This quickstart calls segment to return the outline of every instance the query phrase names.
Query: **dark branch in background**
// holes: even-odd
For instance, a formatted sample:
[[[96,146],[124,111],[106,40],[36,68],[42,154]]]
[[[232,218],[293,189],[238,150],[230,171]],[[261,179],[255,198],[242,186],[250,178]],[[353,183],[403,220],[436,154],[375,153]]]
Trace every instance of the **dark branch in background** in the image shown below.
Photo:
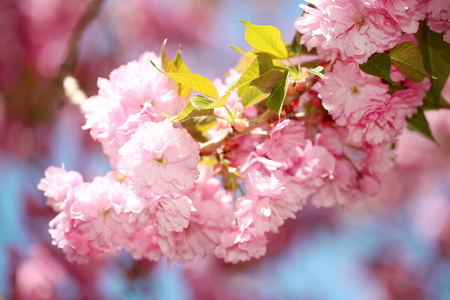
[[[278,119],[278,113],[272,110],[267,110],[266,112],[250,121],[249,124],[244,132],[238,132],[232,129],[223,135],[218,137],[203,144],[203,145],[200,149],[200,156],[206,156],[214,154],[216,150],[229,142],[249,134],[253,129],[262,125],[263,124],[272,122]],[[304,89],[293,94],[287,97],[286,98],[283,105],[287,106],[297,99],[306,92],[319,80],[318,76],[311,74],[306,80],[306,85]],[[329,71],[332,65],[331,63],[325,67],[325,71]]]
[[[88,24],[94,19],[98,12],[103,0],[93,0],[88,6],[73,32],[70,42],[67,56],[60,68],[59,74],[55,80],[58,87],[62,87],[64,90],[64,94],[69,98],[70,102],[78,106],[87,99],[86,95],[80,88],[76,79],[72,77],[77,63],[78,49],[78,44],[83,33]],[[62,105],[62,93],[59,98]]]

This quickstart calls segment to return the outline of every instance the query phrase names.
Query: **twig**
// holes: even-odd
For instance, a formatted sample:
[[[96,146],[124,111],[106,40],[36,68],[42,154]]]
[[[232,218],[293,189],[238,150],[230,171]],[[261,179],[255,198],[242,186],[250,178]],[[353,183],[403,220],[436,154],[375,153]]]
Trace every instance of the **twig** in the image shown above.
[[[271,110],[267,110],[266,112],[250,121],[249,124],[244,132],[238,132],[232,129],[227,132],[221,136],[218,137],[203,144],[203,145],[200,149],[200,155],[205,156],[212,155],[216,150],[229,142],[240,138],[248,134],[255,128],[263,124],[268,123],[275,121],[278,117],[277,112]],[[287,106],[297,99],[306,92],[318,81],[319,77],[314,75],[310,75],[306,81],[306,86],[303,90],[290,95],[286,98],[284,102],[284,106]]]
[[[76,105],[80,105],[87,98],[83,91],[80,89],[76,79],[70,76],[74,73],[77,61],[78,51],[78,44],[82,34],[87,26],[96,16],[103,0],[93,0],[86,9],[83,15],[79,21],[72,35],[70,42],[67,56],[60,68],[59,73],[55,80],[57,86],[62,87],[70,102]],[[76,99],[70,98],[76,94]],[[65,83],[67,78],[70,83]],[[67,86],[70,87],[68,92]],[[78,88],[78,92],[74,90]],[[68,79],[69,75],[71,79]]]

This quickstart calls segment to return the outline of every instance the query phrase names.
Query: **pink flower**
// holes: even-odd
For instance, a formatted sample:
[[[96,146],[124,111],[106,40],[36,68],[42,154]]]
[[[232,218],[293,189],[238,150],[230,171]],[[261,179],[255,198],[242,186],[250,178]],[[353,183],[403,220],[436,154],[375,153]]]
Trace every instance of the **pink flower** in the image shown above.
[[[191,199],[183,195],[175,194],[176,195],[159,196],[155,196],[151,199],[146,199],[147,205],[148,205],[151,217],[160,235],[166,236],[172,232],[180,232],[189,226],[190,214],[194,210]]]
[[[310,0],[309,2],[317,8],[312,8],[302,4],[300,6],[305,12],[302,17],[296,20],[295,25],[298,31],[302,34],[301,43],[306,45],[309,50],[316,47],[320,56],[328,60],[335,60],[340,54],[344,60],[352,59],[359,63],[364,63],[373,53],[382,52],[391,48],[398,44],[402,31],[401,27],[391,16],[387,10],[377,5],[373,1],[353,0],[326,0],[322,1],[314,0]]]
[[[47,205],[51,207],[56,211],[59,212],[64,209],[65,205],[64,201],[66,198],[70,198],[70,194],[71,194],[74,188],[83,183],[83,178],[78,172],[72,171],[67,172],[64,168],[64,164],[61,169],[53,166],[48,167],[45,172],[45,178],[42,178],[37,187],[38,189],[42,190],[47,198]]]
[[[388,86],[382,83],[380,78],[366,74],[360,70],[358,64],[354,62],[348,62],[336,61],[332,72],[327,72],[327,77],[319,91],[322,101],[324,107],[333,118],[337,125],[344,126],[349,123],[354,123],[360,120],[365,110],[378,102],[386,102],[388,98]]]
[[[425,15],[420,9],[419,0],[376,0],[375,2],[389,12],[392,18],[398,23],[402,30],[406,33],[416,33],[418,29],[418,21],[424,19]]]
[[[174,260],[181,262],[191,261],[196,257],[204,257],[209,252],[213,250],[216,246],[220,244],[220,236],[229,226],[232,221],[233,202],[233,198],[230,191],[225,190],[220,187],[221,183],[218,179],[213,177],[203,169],[202,175],[195,183],[193,188],[184,192],[192,201],[194,209],[190,215],[189,226],[185,228],[180,232],[172,232],[166,236],[162,237],[158,241],[162,253],[167,256],[170,262]]]
[[[374,144],[390,141],[394,142],[402,130],[408,108],[408,104],[396,97],[391,97],[388,93],[388,86],[382,83],[380,78],[366,74],[359,70],[358,65],[353,62],[343,62],[337,61],[332,72],[328,72],[328,78],[323,84],[319,91],[323,101],[324,108],[327,109],[337,125],[346,127],[349,132],[348,138],[351,142],[359,144],[365,141]],[[408,93],[404,92],[399,95],[403,95],[415,104],[419,101]]]
[[[258,258],[265,255],[266,251],[267,238],[261,234],[257,234],[256,229],[248,223],[233,226],[230,231],[223,233],[220,239],[221,243],[214,251],[217,257],[222,259],[227,263],[236,263],[244,261],[248,261],[252,258]]]
[[[53,243],[63,250],[69,260],[81,263],[87,261],[92,257],[105,253],[118,254],[119,250],[125,245],[135,231],[145,226],[145,214],[139,218],[133,215],[144,213],[144,205],[135,205],[137,200],[129,187],[114,180],[109,177],[97,177],[90,183],[85,183],[78,185],[67,202],[69,206],[50,222],[50,233],[53,239]]]
[[[254,169],[247,173],[245,177],[245,186],[247,195],[236,200],[236,207],[235,216],[238,221],[245,220],[251,220],[258,234],[262,234],[268,231],[278,232],[278,226],[281,226],[287,218],[295,218],[295,213],[302,208],[302,202],[292,190],[288,188],[289,178],[284,176],[281,171],[273,173],[269,176],[264,175],[260,172]]]
[[[308,150],[292,181],[297,184],[297,193],[303,194],[305,198],[310,197],[312,204],[317,207],[331,207],[335,205],[348,206],[363,198],[359,188],[358,174],[356,168],[346,159],[342,157],[335,157],[324,147],[317,145]]]
[[[407,107],[406,117],[410,118],[418,112],[417,108],[423,105],[423,99],[426,95],[426,92],[430,89],[431,83],[429,78],[425,78],[420,82],[418,83],[405,78],[403,85],[404,89],[397,91],[392,94],[392,102],[406,105]]]
[[[151,261],[158,261],[161,255],[161,251],[159,247],[158,242],[161,236],[159,235],[157,230],[155,226],[150,225],[134,232],[130,240],[124,245],[124,249],[132,255],[135,260],[139,260],[145,258]]]
[[[169,115],[177,115],[188,101],[179,96],[174,89],[176,86],[171,79],[159,72],[150,62],[152,60],[155,64],[161,66],[160,58],[153,53],[146,52],[137,61],[133,61],[114,70],[110,74],[109,79],[99,78],[98,82],[99,94],[88,99],[82,106],[86,119],[86,123],[83,129],[90,129],[92,137],[102,143],[105,153],[110,157],[111,165],[115,168],[118,158],[118,150],[131,136],[137,128],[136,122],[128,122],[129,117],[133,117],[135,121],[143,122],[147,121],[158,122],[164,120],[162,113]]]
[[[341,206],[347,207],[352,205],[358,201],[364,199],[364,195],[359,190],[358,174],[354,167],[345,159],[337,159],[332,175],[326,178],[323,185],[319,188],[317,192],[311,196],[311,201],[314,206],[319,207],[331,207],[337,204]]]
[[[58,292],[70,278],[61,264],[57,261],[49,250],[45,246],[36,244],[38,245],[32,245],[29,249],[29,257],[18,266],[17,272],[15,278],[15,283],[17,287],[16,299],[34,299],[38,300],[51,299],[58,299]]]
[[[261,155],[266,155],[270,159],[278,162],[282,162],[287,168],[293,165],[294,162],[300,159],[304,154],[304,149],[312,142],[304,137],[306,129],[303,122],[286,119],[274,125],[276,126],[269,131],[270,137],[257,147],[257,152]]]
[[[391,98],[390,100],[384,103],[378,103],[368,108],[357,122],[346,124],[349,131],[349,140],[355,143],[360,143],[364,141],[375,145],[385,142],[395,142],[397,138],[402,131],[404,126],[407,110],[407,105],[394,102],[395,98]]]
[[[199,145],[190,135],[186,130],[182,129],[174,128],[170,122],[167,121],[158,123],[148,122],[140,125],[131,139],[123,146],[119,150],[120,158],[118,162],[118,170],[131,179],[130,183],[134,191],[141,196],[150,196],[153,194],[161,195],[178,192],[184,189],[193,187],[193,182],[200,175],[197,166],[200,160],[199,151]]]
[[[419,0],[420,3],[419,7],[421,12],[427,14],[428,20],[427,24],[430,28],[432,30],[439,33],[444,32],[444,40],[450,44],[450,2],[446,0]]]

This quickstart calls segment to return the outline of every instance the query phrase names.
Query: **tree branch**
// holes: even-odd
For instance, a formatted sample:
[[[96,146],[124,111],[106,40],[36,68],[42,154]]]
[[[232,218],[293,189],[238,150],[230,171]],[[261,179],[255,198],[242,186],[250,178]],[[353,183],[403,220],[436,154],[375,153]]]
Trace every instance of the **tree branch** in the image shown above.
[[[59,73],[55,80],[58,87],[63,87],[64,94],[68,97],[70,102],[76,105],[79,105],[87,99],[86,95],[79,87],[76,79],[70,76],[74,73],[77,62],[78,50],[78,44],[85,29],[88,25],[96,16],[103,0],[93,0],[86,9],[83,15],[79,21],[72,35],[66,59],[62,64],[60,68]],[[66,78],[70,78],[68,83],[66,82]],[[62,100],[62,95],[58,98]],[[76,99],[72,98],[76,94]]]
[[[216,150],[229,142],[240,138],[250,133],[253,129],[262,125],[263,124],[275,121],[278,117],[277,112],[271,110],[267,110],[266,112],[250,121],[245,131],[241,132],[238,132],[233,129],[231,129],[225,134],[207,142],[200,148],[200,155],[205,156],[212,155]],[[287,96],[284,102],[284,106],[287,106],[297,99],[306,92],[319,80],[318,76],[311,74],[306,80],[306,85],[304,89],[300,91],[296,91],[291,95]],[[325,68],[325,70],[331,69],[332,64],[328,64]]]

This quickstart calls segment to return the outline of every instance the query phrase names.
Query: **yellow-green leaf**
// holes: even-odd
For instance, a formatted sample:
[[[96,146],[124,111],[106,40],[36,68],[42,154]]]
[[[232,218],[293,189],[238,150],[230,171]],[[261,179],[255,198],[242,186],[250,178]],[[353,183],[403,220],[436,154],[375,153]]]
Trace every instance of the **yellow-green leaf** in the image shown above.
[[[266,52],[275,56],[279,58],[285,59],[288,57],[288,53],[280,32],[276,27],[272,26],[267,26],[253,25],[249,22],[242,20],[238,20],[246,26],[245,36],[247,43],[259,50]]]
[[[359,65],[359,68],[364,72],[370,75],[376,76],[380,78],[385,79],[392,83],[392,80],[390,76],[391,63],[391,59],[389,55],[385,53],[376,53],[371,55],[366,63]]]
[[[257,104],[265,99],[269,96],[269,93],[264,93],[258,88],[254,86],[250,86],[246,88],[242,94],[241,101],[244,106],[245,107],[249,107]]]
[[[225,94],[216,101],[212,103],[205,108],[210,109],[222,107],[224,106],[227,100],[230,96],[231,95],[230,92],[228,92]]]
[[[238,90],[238,95],[241,96],[244,90],[250,85],[258,87],[258,88],[264,92],[266,92],[270,93],[274,84],[282,78],[283,78],[283,73],[278,70],[274,69],[273,69],[268,72],[267,72],[260,76],[254,79],[249,83],[241,86]]]
[[[175,116],[171,117],[165,115],[165,117],[169,118],[171,122],[175,123],[180,121],[184,119],[201,116],[210,116],[214,115],[214,109],[208,109],[207,106],[214,102],[208,99],[201,96],[194,96],[190,100],[179,114]]]
[[[411,80],[416,82],[420,82],[426,77],[430,77],[430,76],[424,67],[421,53],[419,49],[411,42],[404,42],[394,47],[394,48],[389,51],[389,57],[391,58],[392,62],[401,72],[404,76]]]
[[[237,81],[232,85],[230,89],[231,91],[241,86],[251,82],[252,80],[257,78],[271,70],[273,66],[272,60],[268,54],[262,53],[256,56],[250,64],[244,71]]]
[[[287,93],[289,81],[288,79],[289,75],[289,71],[285,71],[283,75],[283,78],[275,83],[273,87],[272,91],[267,101],[267,107],[272,110],[276,111],[279,117],[280,117],[281,112],[284,100]]]
[[[163,67],[165,72],[177,72],[177,68],[170,59],[166,56],[165,52],[165,48],[167,41],[167,39],[166,38],[163,42],[161,50],[161,55],[160,55],[162,62]]]
[[[180,45],[177,53],[173,61],[173,63],[177,69],[176,72],[183,73],[191,73],[190,69],[189,68],[184,62],[181,58],[181,56],[182,46]],[[178,94],[188,99],[191,92],[191,88],[185,85],[179,83],[179,87]]]
[[[245,52],[245,51],[235,46],[230,45],[229,47],[230,47],[235,50],[247,56],[254,58],[256,57],[256,54],[254,53],[249,52]]]
[[[208,79],[200,75],[191,73],[171,73],[165,72],[157,68],[155,64],[151,61],[154,67],[164,74],[177,82],[187,86],[203,94],[216,100],[219,98],[219,94],[214,84]]]
[[[198,110],[207,109],[208,106],[212,103],[214,103],[214,101],[213,101],[201,96],[195,96],[191,98],[190,101],[194,107],[194,108]]]

